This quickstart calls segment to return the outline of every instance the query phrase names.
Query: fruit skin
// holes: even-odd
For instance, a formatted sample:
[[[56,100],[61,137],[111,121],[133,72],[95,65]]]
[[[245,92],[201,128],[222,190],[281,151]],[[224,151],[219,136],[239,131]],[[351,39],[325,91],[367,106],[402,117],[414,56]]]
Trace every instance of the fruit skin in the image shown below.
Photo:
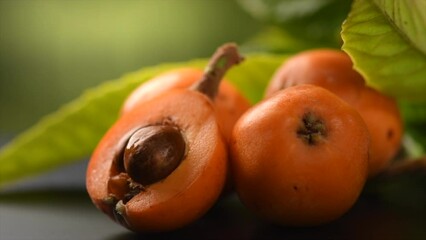
[[[352,62],[348,55],[341,51],[326,49],[317,49],[302,52],[291,57],[278,68],[267,87],[265,93],[265,97],[268,98],[278,91],[293,86],[303,84],[313,84],[325,88],[338,96],[350,104],[354,104],[358,99],[365,85],[365,81],[359,73],[353,70],[352,66]]]
[[[87,171],[86,184],[89,195],[96,206],[116,221],[121,223],[126,227],[134,231],[147,231],[152,232],[173,230],[189,224],[199,218],[214,204],[221,193],[224,185],[227,169],[227,154],[226,147],[217,125],[214,110],[209,98],[203,94],[196,91],[186,90],[171,90],[165,94],[158,96],[149,101],[135,105],[135,109],[123,115],[111,128],[101,140],[90,160]],[[111,177],[119,173],[119,169],[114,165],[114,158],[121,150],[122,144],[134,130],[146,125],[157,124],[163,120],[169,121],[178,126],[186,137],[188,152],[178,167],[165,179],[151,185],[136,195],[125,204],[124,220],[120,220],[115,216],[114,209],[106,200],[109,196],[108,187],[108,182]]]
[[[371,147],[369,172],[369,176],[372,177],[377,175],[387,168],[394,156],[396,156],[401,145],[401,141],[403,134],[403,122],[397,104],[395,100],[382,94],[376,90],[369,87],[364,88],[358,101],[355,106],[366,124],[370,133],[371,139]]]
[[[125,101],[122,108],[121,113],[124,114],[133,110],[136,104],[142,101],[147,101],[172,89],[181,89],[188,88],[203,77],[203,70],[191,68],[178,68],[164,73],[146,82],[134,90]],[[217,95],[214,100],[214,104],[218,119],[219,126],[226,140],[230,139],[233,127],[235,123],[238,119],[251,105],[245,97],[233,86],[224,78],[221,82]]]
[[[354,70],[352,62],[348,55],[342,51],[327,49],[316,49],[302,52],[287,60],[276,72],[270,82],[265,92],[265,97],[269,97],[279,90],[289,87],[301,84],[313,84],[327,89],[335,94],[355,108],[360,114],[366,123],[371,136],[372,143],[370,160],[369,175],[371,177],[375,176],[386,168],[400,149],[403,130],[403,122],[398,107],[397,103],[393,98],[386,96],[370,87],[365,85],[365,81],[359,73]]]
[[[355,203],[366,181],[368,168],[369,134],[364,122],[356,111],[333,94],[322,88],[311,85],[300,85],[283,90],[254,106],[243,115],[236,124],[232,135],[231,156],[231,168],[236,190],[243,204],[257,215],[262,218],[277,224],[295,226],[309,226],[327,223],[341,216]],[[325,125],[325,135],[315,144],[309,144],[297,135],[298,130],[303,123],[302,118],[306,113],[310,113],[322,120]]]

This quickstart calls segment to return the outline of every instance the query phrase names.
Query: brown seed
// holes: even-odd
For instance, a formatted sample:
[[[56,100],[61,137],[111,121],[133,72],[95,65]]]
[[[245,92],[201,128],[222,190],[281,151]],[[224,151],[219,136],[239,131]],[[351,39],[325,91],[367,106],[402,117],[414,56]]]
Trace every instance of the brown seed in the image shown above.
[[[183,159],[185,154],[186,144],[181,132],[176,127],[168,125],[156,125],[152,126],[149,126],[138,129],[130,138],[125,149],[124,156],[124,167],[131,179],[143,185],[149,185],[159,181],[165,178],[178,167],[180,163]]]

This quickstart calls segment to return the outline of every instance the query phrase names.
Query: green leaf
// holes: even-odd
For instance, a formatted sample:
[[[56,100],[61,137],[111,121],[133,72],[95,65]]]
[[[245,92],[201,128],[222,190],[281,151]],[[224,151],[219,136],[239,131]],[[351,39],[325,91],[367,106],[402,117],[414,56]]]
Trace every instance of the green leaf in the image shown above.
[[[400,99],[406,99],[412,101],[422,101],[426,100],[426,95],[423,93],[426,88],[426,56],[425,49],[426,41],[424,41],[426,28],[424,0],[400,0],[396,1],[366,0],[355,0],[350,13],[342,27],[342,37],[344,41],[343,48],[351,57],[354,63],[354,67],[363,75],[369,85],[373,86],[381,91]]]
[[[376,0],[374,1],[385,15],[395,26],[398,31],[402,32],[406,36],[406,40],[416,48],[420,50],[425,56],[426,52],[426,1],[422,0],[400,0],[396,1],[382,0]]]
[[[140,84],[158,74],[164,71],[180,67],[192,67],[201,68],[208,62],[205,60],[195,60],[190,62],[160,65],[156,67],[145,68],[137,72],[129,74],[118,80],[108,82],[88,91],[72,102],[46,117],[26,131],[0,150],[0,186],[27,177],[47,171],[62,165],[77,161],[89,156],[103,135],[118,117],[119,110],[123,102],[130,92]],[[264,88],[275,70],[284,60],[284,56],[263,55],[248,56],[240,66],[236,66],[228,72],[227,77],[253,103],[259,101],[262,97]]]

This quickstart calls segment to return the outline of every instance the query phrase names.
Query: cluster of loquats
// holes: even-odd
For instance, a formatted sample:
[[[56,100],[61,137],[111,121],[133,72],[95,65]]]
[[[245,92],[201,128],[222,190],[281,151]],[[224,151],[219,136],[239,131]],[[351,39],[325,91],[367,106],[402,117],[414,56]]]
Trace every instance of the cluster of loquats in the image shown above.
[[[214,53],[204,72],[196,69],[184,68],[165,73],[143,84],[128,97],[123,106],[120,117],[102,139],[93,153],[88,166],[86,183],[88,192],[95,206],[116,221],[131,230],[138,232],[153,232],[174,230],[185,226],[197,220],[211,208],[226,191],[235,190],[244,205],[262,219],[285,226],[309,226],[323,224],[338,218],[350,209],[359,196],[367,179],[379,173],[394,156],[399,147],[402,129],[402,124],[395,101],[366,86],[362,77],[354,71],[350,60],[344,53],[332,50],[319,50],[301,53],[285,62],[278,70],[267,89],[265,99],[252,107],[243,95],[223,78],[227,70],[243,60],[234,44],[224,44]]]
[[[232,153],[232,171],[235,181],[235,188],[242,202],[256,214],[277,224],[296,226],[311,226],[327,223],[338,218],[348,211],[357,200],[367,180],[384,170],[397,153],[401,145],[402,129],[402,121],[396,102],[391,98],[367,86],[361,76],[353,69],[353,65],[348,55],[341,51],[324,49],[301,52],[283,63],[272,78],[265,92],[265,99],[245,113],[236,124],[233,132]]]

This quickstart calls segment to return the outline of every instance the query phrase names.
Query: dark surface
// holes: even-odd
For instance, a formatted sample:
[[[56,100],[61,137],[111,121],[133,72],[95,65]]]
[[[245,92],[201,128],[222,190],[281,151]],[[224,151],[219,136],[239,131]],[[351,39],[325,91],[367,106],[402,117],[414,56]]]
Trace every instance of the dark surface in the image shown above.
[[[370,198],[362,197],[350,212],[340,219],[325,226],[309,228],[290,228],[280,227],[265,223],[251,215],[239,202],[235,196],[228,197],[217,204],[205,217],[185,228],[174,232],[157,234],[135,234],[116,224],[100,212],[93,206],[84,189],[84,176],[86,161],[76,165],[70,166],[26,183],[19,184],[0,192],[0,240],[19,239],[101,239],[114,240],[137,239],[314,239],[426,239],[426,214],[424,210],[405,208],[387,204]]]

